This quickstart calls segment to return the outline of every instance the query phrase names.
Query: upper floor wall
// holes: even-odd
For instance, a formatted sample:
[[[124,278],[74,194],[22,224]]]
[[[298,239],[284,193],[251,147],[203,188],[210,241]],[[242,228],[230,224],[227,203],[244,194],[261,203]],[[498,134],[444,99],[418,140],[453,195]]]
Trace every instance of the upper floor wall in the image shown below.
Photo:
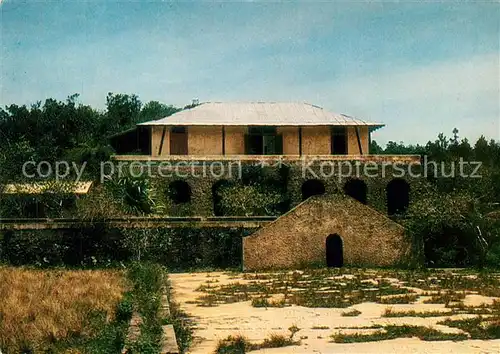
[[[231,126],[194,126],[176,127],[155,125],[151,127],[151,156],[156,157],[176,155],[192,155],[196,156],[209,155],[327,155],[365,155],[369,153],[369,147],[370,135],[368,126],[307,126],[303,127],[291,126],[265,127]]]

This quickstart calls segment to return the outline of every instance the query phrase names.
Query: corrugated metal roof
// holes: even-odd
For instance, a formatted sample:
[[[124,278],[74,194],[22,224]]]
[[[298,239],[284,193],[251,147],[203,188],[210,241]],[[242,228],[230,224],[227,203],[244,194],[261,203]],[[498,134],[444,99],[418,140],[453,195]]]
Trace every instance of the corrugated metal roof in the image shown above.
[[[343,114],[332,113],[320,107],[307,103],[255,102],[235,103],[213,102],[205,102],[191,109],[184,110],[167,117],[158,120],[141,123],[140,125],[173,125],[177,126],[200,125],[248,125],[263,126],[267,125],[272,126],[311,126],[330,125],[353,126],[370,126],[371,130],[384,126],[384,124],[369,122]]]

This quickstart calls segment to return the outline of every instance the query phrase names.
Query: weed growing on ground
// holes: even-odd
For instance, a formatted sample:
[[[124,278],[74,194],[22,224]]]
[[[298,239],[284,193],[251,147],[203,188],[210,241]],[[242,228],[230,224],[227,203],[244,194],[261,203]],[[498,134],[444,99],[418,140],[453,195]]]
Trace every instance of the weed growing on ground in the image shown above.
[[[404,325],[401,326],[391,325],[384,326],[384,331],[380,330],[372,333],[366,334],[357,333],[353,334],[346,334],[340,333],[332,335],[333,341],[337,343],[350,343],[365,342],[386,340],[400,338],[406,338],[417,337],[422,340],[427,341],[432,341],[451,340],[456,341],[465,340],[468,338],[466,334],[444,333],[438,330],[429,327]]]
[[[472,339],[500,339],[500,316],[485,318],[481,316],[477,316],[479,317],[457,320],[447,319],[438,323],[446,326],[458,328],[464,331],[469,333]]]
[[[189,348],[191,344],[192,340],[193,331],[192,327],[192,322],[184,311],[182,311],[178,303],[172,300],[171,293],[169,290],[168,296],[170,303],[170,316],[163,320],[163,324],[172,324],[174,328],[175,333],[178,346],[181,353],[185,353]]]
[[[451,302],[461,302],[466,296],[466,295],[465,291],[461,292],[449,291],[442,293],[440,291],[436,294],[430,296],[432,297],[429,299],[424,300],[424,303],[429,304],[448,304]]]
[[[249,342],[247,338],[241,335],[233,335],[219,341],[215,351],[216,354],[243,354],[251,351],[269,348],[277,348],[295,345],[299,345],[300,342],[280,334],[271,334],[269,338],[265,338],[263,342],[257,344]]]
[[[367,271],[363,272],[355,269],[349,270],[347,275],[345,270],[337,269],[312,269],[305,271],[294,271],[278,273],[261,273],[243,274],[244,283],[238,281],[230,284],[219,285],[211,280],[196,289],[204,294],[197,298],[198,306],[215,306],[225,303],[252,300],[253,307],[280,307],[288,305],[296,305],[310,307],[335,307],[342,308],[368,301],[381,301],[382,296],[404,295],[400,299],[392,300],[403,303],[407,303],[416,299],[416,295],[410,296],[412,291]],[[283,300],[272,303],[268,298],[275,294],[283,294]],[[375,281],[371,279],[377,277]]]
[[[361,311],[354,309],[352,309],[352,310],[344,312],[343,311],[341,315],[345,317],[355,317],[360,315],[361,313]]]
[[[243,354],[250,350],[251,350],[252,345],[247,339],[247,338],[241,335],[237,335],[235,336],[228,336],[227,338],[219,340],[215,352],[217,354]]]
[[[141,263],[133,263],[128,270],[128,275],[133,284],[132,296],[136,307],[136,311],[141,315],[142,321],[140,328],[140,334],[136,341],[127,345],[131,352],[149,354],[157,353],[160,349],[160,344],[162,333],[162,319],[158,316],[161,303],[162,290],[166,281],[165,276],[165,270],[160,266],[155,264]]]
[[[263,297],[256,297],[258,298],[253,298],[252,301],[251,305],[254,307],[282,307],[286,306],[286,303],[284,299],[279,300],[275,300]]]
[[[381,304],[406,304],[413,303],[417,300],[419,296],[415,294],[404,294],[406,295],[398,296],[393,296],[380,298],[377,302]]]
[[[452,311],[428,311],[418,312],[414,310],[398,311],[394,311],[393,308],[386,308],[383,314],[382,313],[382,317],[419,317],[423,318],[430,317],[443,317],[452,315],[455,313]]]

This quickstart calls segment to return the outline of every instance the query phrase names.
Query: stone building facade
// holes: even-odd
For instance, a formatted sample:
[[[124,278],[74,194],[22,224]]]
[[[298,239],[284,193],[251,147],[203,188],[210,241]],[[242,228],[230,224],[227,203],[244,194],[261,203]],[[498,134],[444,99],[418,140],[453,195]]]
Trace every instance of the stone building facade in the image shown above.
[[[414,171],[420,169],[420,156],[389,155],[370,155],[369,150],[372,132],[384,126],[341,114],[331,113],[317,106],[299,103],[224,103],[212,102],[199,105],[168,117],[138,125],[141,131],[138,146],[147,146],[142,155],[115,155],[114,159],[121,162],[142,161],[152,164],[157,168],[164,162],[182,163],[187,173],[180,176],[171,175],[155,179],[154,183],[178,190],[177,195],[184,196],[169,203],[166,214],[172,216],[220,216],[217,211],[217,189],[225,183],[241,183],[241,175],[236,170],[229,177],[200,173],[203,164],[217,162],[228,170],[262,165],[278,174],[287,168],[286,178],[281,176],[281,186],[289,198],[289,211],[255,233],[243,239],[244,269],[257,269],[279,267],[294,267],[309,263],[324,263],[335,266],[346,264],[386,266],[403,262],[408,257],[409,245],[402,227],[386,216],[406,211],[413,195],[425,187],[425,180],[410,178],[408,173],[400,174],[395,165]],[[370,164],[378,166],[377,173],[368,175],[345,171],[355,165],[362,168]],[[325,175],[323,168],[328,165],[340,167],[337,171]],[[312,161],[305,174],[303,164]]]
[[[312,264],[326,265],[339,267],[344,265],[367,266],[392,266],[409,262],[411,258],[411,242],[406,235],[403,227],[377,211],[347,196],[339,195],[335,196],[313,196],[272,223],[243,239],[243,266],[245,270],[258,270],[278,268],[299,268]]]

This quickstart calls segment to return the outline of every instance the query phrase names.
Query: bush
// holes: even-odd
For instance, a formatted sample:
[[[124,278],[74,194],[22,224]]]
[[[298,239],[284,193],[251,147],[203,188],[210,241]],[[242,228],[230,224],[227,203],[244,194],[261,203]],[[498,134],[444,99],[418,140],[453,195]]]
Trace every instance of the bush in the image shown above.
[[[0,232],[0,261],[16,265],[57,266],[61,265],[78,266],[110,266],[119,262],[125,262],[135,260],[157,262],[173,269],[204,268],[208,267],[225,268],[232,268],[241,266],[241,251],[242,237],[249,234],[252,230],[242,229],[194,229],[190,228],[174,229],[109,229],[102,226],[96,226],[75,230],[44,230],[6,231]]]
[[[15,231],[3,231],[0,235],[0,256],[3,261],[15,265],[56,266],[62,265],[77,266],[87,265],[92,266],[108,266],[115,262],[124,261],[130,258],[130,252],[122,246],[121,241],[122,235],[118,230],[108,229],[104,227],[95,226],[72,230],[37,230]]]
[[[17,194],[0,194],[0,216],[7,218],[24,218],[28,217],[37,218],[53,217],[53,218],[70,216],[75,213],[75,208],[77,197],[73,192],[73,184],[69,183],[51,181],[49,182],[43,182],[39,190],[35,186],[36,182],[32,182],[25,184],[19,184],[16,190]]]
[[[159,193],[148,178],[142,178],[124,177],[116,180],[112,179],[106,182],[106,186],[111,192],[114,198],[122,203],[126,212],[139,215],[150,214],[161,214],[164,209],[164,205],[158,201],[162,200],[158,195]]]
[[[278,193],[269,191],[263,191],[262,188],[255,185],[233,185],[225,188],[221,188],[220,195],[223,213],[226,215],[245,216],[264,215],[275,215],[279,214],[278,207],[283,200],[282,195]]]
[[[416,243],[423,242],[423,254],[425,258],[425,265],[433,267],[455,267],[482,266],[495,259],[496,247],[500,239],[499,234],[500,228],[491,220],[484,217],[478,200],[471,195],[466,193],[445,194],[431,192],[421,196],[411,204],[409,211],[402,221]]]

